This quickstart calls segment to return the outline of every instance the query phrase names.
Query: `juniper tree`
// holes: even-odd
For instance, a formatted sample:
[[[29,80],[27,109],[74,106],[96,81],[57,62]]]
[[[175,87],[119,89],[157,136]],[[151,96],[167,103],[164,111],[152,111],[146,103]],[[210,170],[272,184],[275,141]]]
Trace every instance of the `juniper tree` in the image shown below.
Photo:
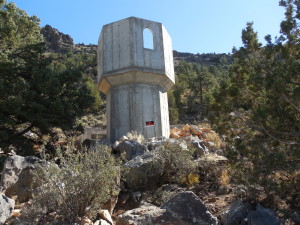
[[[81,115],[94,104],[95,98],[91,90],[91,85],[87,84],[83,82],[84,77],[80,69],[76,67],[69,67],[59,70],[55,70],[51,64],[51,60],[45,53],[45,46],[43,38],[40,33],[39,20],[36,16],[28,16],[25,11],[20,9],[13,3],[7,3],[3,0],[0,3],[0,147],[7,152],[8,146],[13,145],[21,149],[31,149],[32,141],[26,134],[30,131],[40,134],[48,133],[52,127],[60,127],[66,130],[73,128],[76,117]]]
[[[227,135],[227,141],[233,145],[229,152],[232,160],[239,164],[241,159],[245,157],[251,162],[251,166],[246,173],[248,177],[241,176],[251,183],[258,182],[262,184],[269,193],[289,183],[274,183],[273,175],[275,171],[286,171],[292,178],[296,173],[296,162],[300,155],[300,31],[299,27],[300,17],[300,4],[298,0],[280,1],[280,5],[286,8],[285,18],[280,25],[280,36],[273,41],[270,35],[266,36],[267,45],[263,46],[258,40],[257,34],[253,28],[253,23],[248,23],[246,28],[242,32],[243,46],[234,52],[234,62],[230,69],[229,77],[222,81],[219,88],[215,91],[211,112],[211,121],[215,124],[219,131]],[[295,179],[291,179],[292,186],[291,193],[296,193],[299,186],[299,180],[294,185]],[[244,170],[245,166],[242,162],[240,169]]]

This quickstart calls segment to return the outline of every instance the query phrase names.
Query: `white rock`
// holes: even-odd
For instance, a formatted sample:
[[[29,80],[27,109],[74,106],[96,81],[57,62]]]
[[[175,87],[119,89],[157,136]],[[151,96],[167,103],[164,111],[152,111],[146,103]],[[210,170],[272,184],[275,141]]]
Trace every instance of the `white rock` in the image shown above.
[[[22,203],[27,201],[32,198],[33,190],[39,186],[40,182],[34,179],[33,180],[34,175],[34,171],[35,171],[41,166],[45,167],[47,164],[39,158],[32,156],[23,157],[16,155],[8,158],[5,161],[0,183],[0,189],[7,197],[12,198],[15,196],[17,201]]]
[[[98,220],[92,225],[110,225],[108,222],[102,219]]]
[[[11,217],[11,214],[14,208],[15,202],[15,201],[11,199],[6,197],[5,195],[1,194],[0,197],[0,225],[4,224],[4,223],[7,219]]]
[[[109,210],[100,210],[99,214],[101,219],[105,220],[106,221],[110,224],[112,225],[114,224],[110,214],[108,211]]]
[[[14,209],[12,212],[11,216],[14,217],[18,217],[22,214],[20,212],[22,211],[19,209]]]
[[[123,136],[119,138],[120,143],[121,142],[125,140],[128,140],[128,137],[124,136]]]
[[[115,141],[113,145],[113,147],[115,150],[120,143],[119,141]]]

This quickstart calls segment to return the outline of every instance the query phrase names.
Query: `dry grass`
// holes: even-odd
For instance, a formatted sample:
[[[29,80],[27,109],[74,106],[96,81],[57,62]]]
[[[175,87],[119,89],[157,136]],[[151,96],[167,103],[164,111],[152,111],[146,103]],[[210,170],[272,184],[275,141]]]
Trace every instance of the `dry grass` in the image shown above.
[[[221,185],[226,187],[227,186],[228,186],[230,179],[228,169],[226,169],[226,168],[222,170],[219,178],[219,182]]]
[[[183,177],[182,183],[186,184],[188,186],[193,186],[199,183],[200,182],[200,178],[199,174],[195,173],[189,173],[184,179]]]
[[[209,132],[211,133],[208,133],[205,135],[207,140],[210,142],[213,142],[215,144],[215,148],[220,149],[222,146],[222,141],[218,134],[214,132]]]
[[[93,127],[97,127],[104,128],[106,125],[106,118],[105,114],[88,114],[78,119],[76,123],[79,125],[80,124],[85,128]]]
[[[212,129],[209,123],[200,123],[196,126],[200,128]]]

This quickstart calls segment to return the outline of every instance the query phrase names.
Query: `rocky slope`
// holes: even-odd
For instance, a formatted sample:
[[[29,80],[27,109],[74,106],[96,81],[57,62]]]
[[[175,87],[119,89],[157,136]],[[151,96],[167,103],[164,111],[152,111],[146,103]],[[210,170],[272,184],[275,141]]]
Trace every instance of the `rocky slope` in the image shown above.
[[[54,28],[49,25],[47,25],[40,30],[45,39],[46,43],[47,51],[57,53],[61,53],[74,52],[72,53],[81,52],[93,54],[96,54],[97,46],[93,44],[87,45],[81,43],[75,44],[71,36],[67,34],[65,34]],[[214,53],[202,54],[197,53],[197,54],[183,52],[179,52],[175,50],[173,52],[174,60],[184,61],[192,63],[198,63],[204,65],[217,65],[221,63],[228,64],[232,62],[232,57],[228,54],[218,54]]]
[[[51,52],[60,53],[64,53],[75,50],[74,49],[74,43],[72,38],[70,35],[64,34],[60,32],[56,29],[50,26],[51,25],[47,25],[41,29],[41,33],[44,37],[45,38],[47,51]]]
[[[69,35],[65,34],[54,28],[49,25],[47,25],[41,29],[41,33],[44,37],[46,44],[46,48],[48,52],[59,53],[66,53],[70,52],[74,53],[81,52],[93,54],[96,54],[97,45],[91,45],[93,44],[87,45],[83,44],[74,44],[73,38]]]
[[[174,50],[173,53],[174,60],[185,61],[185,62],[194,63],[198,63],[198,64],[211,66],[211,65],[215,66],[221,64],[228,64],[232,63],[233,59],[231,55],[229,54],[222,53],[222,54],[211,53],[201,54],[197,53],[197,54],[181,52]]]
[[[134,136],[130,138],[124,136],[115,144],[112,153],[121,160],[121,173],[118,179],[119,188],[110,199],[97,210],[97,217],[86,214],[86,216],[78,217],[76,223],[69,223],[65,221],[65,215],[54,211],[44,211],[38,216],[38,208],[34,208],[35,200],[30,198],[42,189],[47,187],[48,183],[37,179],[33,179],[34,171],[42,170],[48,170],[49,163],[45,163],[36,157],[11,156],[6,160],[0,183],[1,190],[0,197],[0,225],[4,223],[11,225],[32,224],[101,225],[215,225],[219,224],[228,225],[281,225],[283,221],[278,218],[272,210],[250,201],[246,197],[247,188],[243,186],[234,186],[220,182],[222,173],[228,166],[224,157],[212,154],[214,147],[201,146],[201,143],[206,143],[205,138],[209,133],[200,128],[193,127],[190,132],[194,134],[187,137],[173,138],[140,139]],[[191,159],[196,170],[190,170],[200,172],[200,178],[190,182],[179,180],[175,181],[178,170],[183,168]],[[189,144],[195,145],[197,149],[207,148],[203,153],[192,158],[179,157],[194,149]],[[173,177],[167,176],[170,167],[165,163],[171,159],[181,167],[176,166],[172,171]],[[63,196],[72,196],[72,190],[60,185],[59,190],[64,189]],[[163,154],[171,150],[170,154],[175,154],[176,158]],[[67,205],[73,208],[73,200]],[[82,184],[78,183],[77,188],[81,188]],[[76,199],[82,197],[77,195]],[[199,137],[204,137],[200,141]],[[50,194],[55,194],[48,190]],[[79,195],[84,195],[84,191]]]

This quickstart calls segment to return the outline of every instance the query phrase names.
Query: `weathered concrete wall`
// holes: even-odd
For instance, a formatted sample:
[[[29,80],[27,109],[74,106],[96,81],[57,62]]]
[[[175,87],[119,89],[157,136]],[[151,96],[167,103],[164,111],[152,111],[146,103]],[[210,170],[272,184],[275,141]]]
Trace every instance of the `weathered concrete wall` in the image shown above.
[[[133,130],[141,133],[147,138],[161,136],[169,137],[169,118],[168,109],[167,92],[175,83],[172,46],[171,38],[161,23],[132,17],[103,26],[98,45],[98,86],[101,91],[107,95],[107,136],[110,141],[115,141],[128,132]],[[153,49],[144,48],[144,30],[149,29],[153,35]]]
[[[168,90],[175,84],[172,46],[171,40],[167,32],[161,23],[131,17],[104,26],[101,32],[98,45],[98,74],[99,88],[102,92],[107,93],[111,87],[134,82],[157,84]],[[147,28],[152,31],[154,45],[154,49],[150,49],[144,48],[144,42],[143,31]],[[132,71],[136,71],[136,73],[132,73]]]
[[[159,136],[169,136],[169,118],[168,111],[167,92],[158,85],[136,83],[115,87],[113,87],[107,95],[107,124],[108,130],[107,134],[109,139],[112,141],[118,140],[123,135],[130,131],[135,131],[140,132],[147,138]],[[146,124],[150,122],[150,126]]]

